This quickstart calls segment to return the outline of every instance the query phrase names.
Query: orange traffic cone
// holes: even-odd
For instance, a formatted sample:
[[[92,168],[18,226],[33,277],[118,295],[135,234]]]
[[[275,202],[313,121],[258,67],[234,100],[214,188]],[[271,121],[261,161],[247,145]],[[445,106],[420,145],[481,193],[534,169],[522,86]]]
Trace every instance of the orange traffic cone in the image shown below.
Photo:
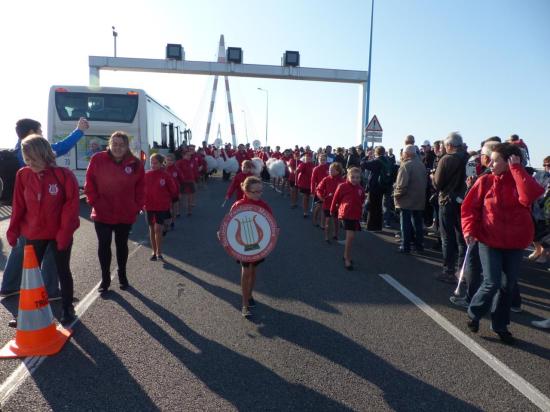
[[[7,343],[0,351],[0,358],[12,358],[32,356],[46,356],[58,353],[73,333],[71,329],[66,329],[55,323],[34,249],[32,245],[26,245],[24,252],[23,274],[20,292],[19,309],[15,339]]]

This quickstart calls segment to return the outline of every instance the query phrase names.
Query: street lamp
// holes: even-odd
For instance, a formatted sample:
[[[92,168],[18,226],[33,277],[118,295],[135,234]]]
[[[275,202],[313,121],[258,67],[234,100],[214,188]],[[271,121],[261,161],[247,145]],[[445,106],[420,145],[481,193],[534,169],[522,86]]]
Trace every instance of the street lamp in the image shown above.
[[[240,111],[243,113],[245,126],[246,143],[248,144],[249,142],[248,140],[247,125],[246,112],[243,110]]]
[[[269,145],[268,144],[268,113],[269,99],[269,95],[268,90],[261,88],[258,87],[257,89],[266,93],[266,123],[265,142],[265,146]]]

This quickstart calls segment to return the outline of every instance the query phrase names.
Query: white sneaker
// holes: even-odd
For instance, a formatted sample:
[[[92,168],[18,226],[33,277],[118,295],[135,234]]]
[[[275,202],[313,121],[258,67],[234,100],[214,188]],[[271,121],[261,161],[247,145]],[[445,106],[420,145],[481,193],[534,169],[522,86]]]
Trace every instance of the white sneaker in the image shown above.
[[[522,312],[522,308],[520,307],[511,307],[510,310],[515,313],[520,313]]]
[[[252,315],[248,307],[245,307],[243,306],[241,311],[242,317],[248,318],[249,317]]]
[[[548,319],[547,319],[539,321],[532,321],[532,324],[533,326],[545,329],[550,329],[550,318]]]
[[[547,257],[544,255],[539,256],[537,259],[534,260],[535,263],[539,263],[543,264],[547,262]]]

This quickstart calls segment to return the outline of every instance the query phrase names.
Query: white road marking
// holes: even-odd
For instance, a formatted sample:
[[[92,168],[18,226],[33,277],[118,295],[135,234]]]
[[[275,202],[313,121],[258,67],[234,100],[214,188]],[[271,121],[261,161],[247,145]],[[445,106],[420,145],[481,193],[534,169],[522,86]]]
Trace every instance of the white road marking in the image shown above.
[[[421,310],[459,342],[462,344],[521,393],[543,411],[550,411],[550,399],[528,382],[508,367],[489,352],[460,330],[444,317],[388,274],[378,274],[382,278]]]
[[[5,402],[13,395],[24,381],[28,377],[34,373],[47,357],[45,356],[26,357],[23,361],[0,386],[0,405],[4,406]],[[98,282],[94,287],[75,307],[75,312],[77,317],[67,328],[73,328],[80,318],[90,307],[100,295],[97,290],[102,282]],[[132,256],[140,249],[144,242],[140,242],[134,250],[129,254],[128,259]],[[116,276],[113,274],[112,279]]]

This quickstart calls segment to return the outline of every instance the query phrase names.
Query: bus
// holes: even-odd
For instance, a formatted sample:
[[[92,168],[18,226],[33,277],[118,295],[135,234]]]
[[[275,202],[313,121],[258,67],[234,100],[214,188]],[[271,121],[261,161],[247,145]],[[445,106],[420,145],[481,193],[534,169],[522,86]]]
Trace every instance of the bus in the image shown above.
[[[191,133],[186,124],[167,106],[162,105],[142,90],[138,89],[107,87],[67,86],[52,86],[49,95],[48,118],[48,136],[52,143],[64,138],[72,132],[79,117],[86,117],[90,122],[90,126],[85,135],[69,153],[57,158],[58,165],[71,169],[75,174],[81,187],[84,185],[85,173],[91,157],[96,153],[106,149],[109,137],[115,130],[121,130],[127,133],[130,139],[130,148],[134,155],[143,160],[148,169],[150,154],[157,152],[166,154],[190,143]]]

